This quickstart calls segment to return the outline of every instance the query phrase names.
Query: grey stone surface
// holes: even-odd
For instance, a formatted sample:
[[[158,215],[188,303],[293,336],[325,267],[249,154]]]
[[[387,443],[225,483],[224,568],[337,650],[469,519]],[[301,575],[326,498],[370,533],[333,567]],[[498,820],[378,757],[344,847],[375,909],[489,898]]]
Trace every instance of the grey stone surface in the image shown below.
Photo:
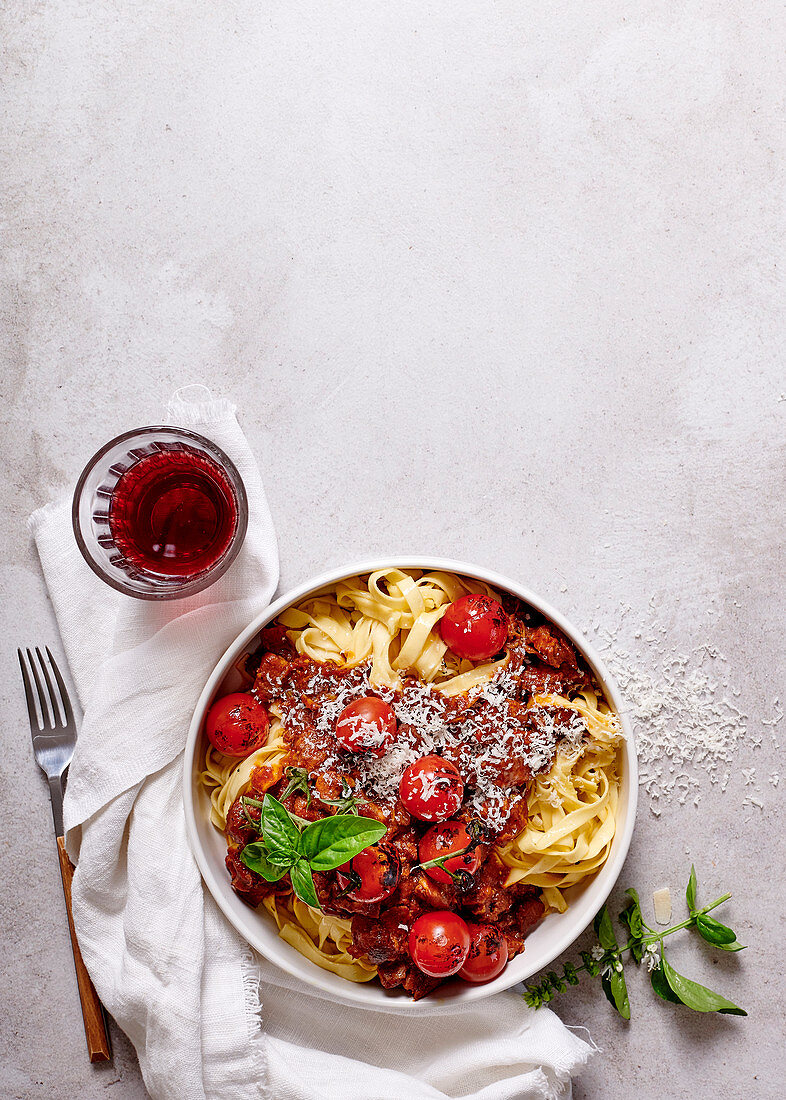
[[[723,1099],[783,1096],[783,789],[768,780],[781,766],[774,696],[783,695],[784,541],[783,203],[782,54],[785,36],[780,4],[646,2],[631,11],[607,0],[591,5],[306,5],[299,2],[133,3],[20,0],[3,13],[6,56],[4,290],[2,541],[2,754],[0,758],[0,914],[3,926],[0,1096],[139,1099],[145,1095],[132,1049],[116,1032],[114,1065],[91,1069],[86,1059],[45,789],[31,758],[13,648],[56,638],[51,611],[24,524],[28,512],[71,484],[89,455],[113,433],[158,419],[163,400],[179,384],[200,380],[235,400],[264,472],[280,540],[283,588],[325,567],[369,555],[424,551],[484,563],[525,581],[595,636],[595,624],[617,634],[612,646],[657,680],[664,658],[706,643],[728,659],[708,663],[747,718],[724,793],[695,766],[700,802],[642,798],[631,852],[617,888],[681,887],[694,860],[705,897],[733,889],[726,911],[750,951],[718,957],[683,939],[674,945],[674,962],[749,1008],[749,1019],[697,1016],[656,1000],[640,974],[632,977],[633,1022],[622,1024],[589,982],[556,1002],[566,1023],[587,1026],[602,1050],[575,1086],[577,1100],[710,1095]]]

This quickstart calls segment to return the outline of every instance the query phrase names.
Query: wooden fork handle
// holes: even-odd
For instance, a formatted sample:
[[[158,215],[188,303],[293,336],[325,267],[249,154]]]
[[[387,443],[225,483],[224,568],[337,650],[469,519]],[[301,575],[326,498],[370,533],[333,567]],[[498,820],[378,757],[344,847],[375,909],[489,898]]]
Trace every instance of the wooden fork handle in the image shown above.
[[[91,1063],[106,1061],[111,1058],[111,1051],[103,1007],[83,962],[74,927],[72,912],[72,881],[74,870],[66,850],[64,838],[58,835],[57,840],[60,867],[67,912],[74,961],[81,1004],[88,1051]]]

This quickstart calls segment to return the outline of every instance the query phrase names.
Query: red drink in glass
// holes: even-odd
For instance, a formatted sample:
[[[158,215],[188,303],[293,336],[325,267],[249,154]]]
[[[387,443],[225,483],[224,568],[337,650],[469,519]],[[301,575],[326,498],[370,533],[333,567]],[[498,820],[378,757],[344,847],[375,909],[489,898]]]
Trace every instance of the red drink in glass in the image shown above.
[[[216,444],[191,430],[172,426],[143,427],[113,439],[92,457],[80,476],[74,494],[72,517],[76,542],[89,567],[108,584],[127,595],[149,600],[172,599],[193,595],[209,586],[229,568],[242,546],[248,523],[248,500],[240,474],[228,456]]]
[[[219,560],[229,547],[237,524],[237,509],[230,482],[221,467],[207,455],[189,448],[176,450],[159,450],[144,456],[118,479],[109,502],[108,520],[112,539],[123,557],[133,568],[170,577],[188,578],[202,573]]]

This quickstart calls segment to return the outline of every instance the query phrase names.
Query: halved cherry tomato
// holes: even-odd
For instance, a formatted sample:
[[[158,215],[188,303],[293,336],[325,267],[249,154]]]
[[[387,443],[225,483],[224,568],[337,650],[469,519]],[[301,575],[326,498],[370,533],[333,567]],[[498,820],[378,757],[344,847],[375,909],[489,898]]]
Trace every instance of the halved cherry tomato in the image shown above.
[[[491,597],[481,594],[470,594],[453,601],[438,624],[442,639],[451,651],[459,657],[474,661],[486,660],[498,653],[504,646],[508,629],[508,618],[499,602]]]
[[[433,822],[442,821],[453,816],[460,808],[463,798],[464,784],[456,766],[437,755],[428,755],[416,761],[405,770],[399,784],[400,798],[409,813],[421,820]]]
[[[369,696],[354,701],[344,708],[337,721],[335,733],[338,740],[344,749],[351,752],[364,752],[380,758],[395,739],[397,731],[397,722],[394,710],[388,703],[376,696]]]
[[[376,845],[372,845],[362,851],[351,860],[337,869],[337,879],[346,897],[357,901],[370,902],[380,901],[392,894],[399,882],[401,871],[399,856],[395,852],[385,850]]]
[[[448,910],[427,912],[417,919],[410,930],[409,949],[411,957],[420,970],[433,977],[446,977],[458,972],[464,964],[470,948],[470,936],[467,924],[458,914]]]
[[[426,874],[435,881],[443,883],[453,882],[455,874],[462,872],[472,875],[479,867],[479,848],[475,846],[464,852],[473,842],[465,824],[456,820],[449,820],[436,825],[429,829],[419,841],[419,859],[422,864],[441,857],[444,861],[444,868],[437,865],[424,868]],[[460,855],[450,855],[461,852],[465,853]]]
[[[249,693],[232,693],[215,701],[208,712],[205,727],[207,736],[213,746],[222,753],[229,756],[244,757],[261,747],[266,741],[268,736],[269,721],[267,713],[260,703]]]
[[[459,976],[468,982],[481,983],[492,980],[504,970],[508,960],[508,951],[507,942],[501,930],[496,925],[468,923],[468,927],[471,941],[465,963],[459,971]]]

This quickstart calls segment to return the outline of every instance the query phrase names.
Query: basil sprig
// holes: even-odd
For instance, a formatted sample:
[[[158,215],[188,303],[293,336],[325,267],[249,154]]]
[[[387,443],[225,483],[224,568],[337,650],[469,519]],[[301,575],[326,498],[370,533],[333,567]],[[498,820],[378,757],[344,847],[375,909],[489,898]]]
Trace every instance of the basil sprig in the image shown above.
[[[645,961],[654,992],[665,1001],[683,1005],[695,1011],[745,1016],[745,1010],[710,989],[679,974],[666,959],[664,938],[683,929],[692,929],[708,944],[724,951],[740,951],[745,947],[737,942],[735,931],[707,914],[732,897],[727,893],[703,908],[697,908],[697,881],[695,868],[691,867],[686,896],[689,918],[662,931],[651,928],[644,920],[638,894],[632,887],[626,891],[627,902],[618,918],[628,934],[627,944],[618,945],[608,908],[604,905],[595,918],[594,928],[599,944],[590,951],[581,952],[582,965],[564,964],[562,974],[550,970],[538,984],[526,987],[524,995],[526,1003],[536,1008],[550,1000],[569,985],[578,984],[578,974],[583,971],[593,977],[600,976],[603,990],[608,1000],[625,1019],[630,1019],[630,1007],[621,956],[628,951],[637,964]]]
[[[319,797],[322,803],[336,808],[336,812],[341,813],[350,813],[358,815],[359,811],[358,808],[359,800],[345,779],[342,779],[342,787],[340,796],[336,799],[330,799],[323,797]]]
[[[619,947],[607,907],[604,905],[595,918],[594,927],[600,943],[604,950],[606,964],[601,972],[601,984],[606,998],[625,1019],[630,1019],[630,1006]]]
[[[628,888],[625,892],[629,900],[625,907],[619,915],[620,922],[628,929],[629,937],[630,951],[636,963],[641,963],[644,947],[644,940],[643,921],[638,893],[634,888]]]
[[[436,866],[443,870],[449,877],[452,883],[462,892],[467,892],[472,889],[475,882],[474,876],[464,868],[454,871],[446,865],[448,861],[461,857],[475,848],[482,838],[482,827],[478,821],[472,820],[465,826],[470,839],[469,843],[461,849],[413,865],[412,871],[424,870]]]
[[[328,871],[340,866],[380,839],[386,833],[386,825],[374,819],[350,814],[337,814],[311,823],[292,814],[272,795],[266,794],[262,803],[260,820],[261,838],[248,844],[241,851],[241,862],[269,882],[277,882],[288,872],[294,893],[307,904],[315,908],[320,908],[311,871]]]
[[[309,774],[307,770],[303,768],[290,766],[285,769],[285,774],[288,780],[287,784],[281,794],[281,802],[293,793],[301,793],[306,799],[306,804],[310,806],[311,798],[311,790],[309,780]]]

